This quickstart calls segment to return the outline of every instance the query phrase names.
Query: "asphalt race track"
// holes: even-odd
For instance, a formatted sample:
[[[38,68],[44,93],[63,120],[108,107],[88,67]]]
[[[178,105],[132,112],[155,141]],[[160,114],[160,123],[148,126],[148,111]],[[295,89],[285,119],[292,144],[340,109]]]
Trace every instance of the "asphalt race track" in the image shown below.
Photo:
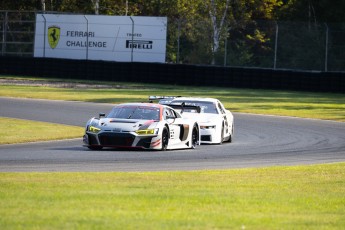
[[[4,172],[45,171],[152,171],[185,170],[220,169],[229,168],[254,167],[341,162],[345,162],[345,123],[307,119],[243,114],[235,113],[235,135],[234,142],[221,145],[200,145],[196,150],[154,151],[148,151],[107,149],[100,151],[92,151],[82,146],[82,138],[70,140],[33,143],[0,146],[0,171]],[[107,113],[113,105],[91,103],[22,99],[6,98],[0,98],[0,117],[10,117],[81,126],[92,116],[97,116],[101,112]]]

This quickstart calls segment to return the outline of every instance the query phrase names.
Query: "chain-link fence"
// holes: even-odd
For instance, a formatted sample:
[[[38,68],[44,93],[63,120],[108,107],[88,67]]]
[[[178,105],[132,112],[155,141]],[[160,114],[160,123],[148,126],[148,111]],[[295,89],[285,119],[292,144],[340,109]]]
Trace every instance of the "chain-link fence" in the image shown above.
[[[189,22],[177,20],[179,21],[169,23],[169,30],[171,35],[171,27],[177,30],[176,35],[176,44],[172,46],[176,51],[176,62],[182,63],[199,64],[209,64],[213,63],[217,65],[243,67],[249,67],[279,69],[308,70],[317,71],[345,71],[345,23],[341,24],[318,23],[262,21],[253,21],[236,25],[228,26],[219,42],[220,46],[217,52],[212,55],[212,27],[208,21]]]
[[[0,55],[5,56],[33,56],[34,45],[35,27],[35,12],[11,11],[0,11]]]
[[[213,27],[209,20],[178,20],[168,19],[168,29],[166,61],[171,63],[247,67],[278,69],[286,69],[316,71],[345,71],[345,24],[335,24],[311,22],[292,22],[258,21],[238,22],[223,28],[218,44],[220,46],[215,49],[215,43],[213,39]],[[33,56],[35,29],[35,12],[0,11],[0,56]]]

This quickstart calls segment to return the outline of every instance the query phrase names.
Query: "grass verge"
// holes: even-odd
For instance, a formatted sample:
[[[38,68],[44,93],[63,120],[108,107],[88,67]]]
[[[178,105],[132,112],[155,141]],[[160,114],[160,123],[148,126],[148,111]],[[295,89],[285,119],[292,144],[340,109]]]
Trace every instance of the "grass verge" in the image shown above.
[[[61,139],[66,139],[71,138],[82,137],[84,129],[81,127],[79,127],[64,125],[48,123],[9,118],[0,117],[0,144],[9,144],[29,142],[38,141],[43,141]]]
[[[239,169],[211,171],[134,173],[0,173],[0,229],[166,229],[305,229],[342,229],[345,225],[345,174],[344,169],[345,163],[310,166],[276,167],[253,169]]]
[[[93,102],[115,103],[147,101],[149,95],[176,95],[201,97],[212,97],[220,99],[228,109],[234,112],[240,112],[260,114],[280,115],[331,120],[345,122],[345,94],[319,93],[284,91],[264,90],[204,87],[178,86],[143,84],[104,82],[93,82],[81,81],[85,84],[100,84],[111,85],[115,87],[110,89],[101,89],[87,88],[68,88],[16,85],[0,85],[0,96],[10,97],[39,98],[57,100],[71,100]],[[36,78],[31,78],[32,82],[40,80]],[[3,79],[7,77],[0,77]]]

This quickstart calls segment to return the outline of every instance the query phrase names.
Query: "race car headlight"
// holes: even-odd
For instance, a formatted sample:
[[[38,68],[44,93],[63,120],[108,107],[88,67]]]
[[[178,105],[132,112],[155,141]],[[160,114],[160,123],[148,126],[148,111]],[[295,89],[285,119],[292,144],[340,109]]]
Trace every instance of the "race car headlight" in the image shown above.
[[[202,129],[214,129],[217,127],[215,125],[209,126],[204,125],[199,127]]]
[[[101,129],[94,126],[90,126],[89,129],[89,131],[94,133],[98,133]]]
[[[143,130],[138,130],[135,132],[139,135],[154,135],[158,134],[159,129],[145,129]]]

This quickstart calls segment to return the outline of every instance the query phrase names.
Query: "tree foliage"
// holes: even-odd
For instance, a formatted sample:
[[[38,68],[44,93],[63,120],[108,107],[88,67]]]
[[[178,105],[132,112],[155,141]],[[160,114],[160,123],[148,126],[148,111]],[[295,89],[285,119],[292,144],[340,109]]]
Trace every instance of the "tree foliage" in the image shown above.
[[[334,0],[330,3],[328,0],[188,0],[99,0],[100,10],[100,14],[109,14],[124,15],[127,7],[128,15],[162,16],[166,16],[174,18],[193,17],[209,18],[209,7],[213,5],[214,14],[220,19],[223,14],[224,7],[228,1],[230,5],[228,9],[228,20],[245,21],[251,20],[266,19],[304,21],[333,22],[345,22],[345,16],[344,12],[345,6],[345,1],[341,0]],[[0,10],[34,10],[39,11],[44,10],[42,6],[44,1],[46,11],[57,11],[90,14],[94,13],[94,0],[2,0],[0,3]]]
[[[344,12],[345,8],[345,0],[331,0],[333,1],[325,0],[284,0],[285,3],[278,9],[276,13],[278,18],[281,20],[298,21],[310,22],[308,21],[317,22],[326,22],[330,23],[335,22],[345,22],[345,16]]]
[[[274,46],[275,26],[269,23],[261,23],[268,20],[274,21],[281,20],[306,22],[308,26],[302,28],[309,28],[309,34],[305,35],[306,40],[315,34],[320,38],[324,36],[319,30],[321,22],[345,22],[345,0],[335,0],[331,3],[327,0],[15,0],[1,0],[0,5],[0,10],[39,11],[44,10],[48,12],[52,11],[85,14],[95,14],[95,1],[99,3],[98,13],[102,15],[156,16],[167,16],[169,21],[167,51],[167,61],[172,62],[209,64],[223,64],[225,49],[228,53],[226,57],[230,65],[247,65],[267,67],[267,63],[272,62],[272,54]],[[292,41],[304,42],[297,33],[287,33],[285,39]],[[312,57],[316,53],[310,52],[299,53],[300,59]],[[284,47],[280,47],[285,50],[289,56],[292,52],[298,52],[298,47],[294,50]],[[324,40],[320,39],[314,43],[324,43]],[[317,50],[318,54],[324,50]],[[261,55],[253,55],[259,53]]]

